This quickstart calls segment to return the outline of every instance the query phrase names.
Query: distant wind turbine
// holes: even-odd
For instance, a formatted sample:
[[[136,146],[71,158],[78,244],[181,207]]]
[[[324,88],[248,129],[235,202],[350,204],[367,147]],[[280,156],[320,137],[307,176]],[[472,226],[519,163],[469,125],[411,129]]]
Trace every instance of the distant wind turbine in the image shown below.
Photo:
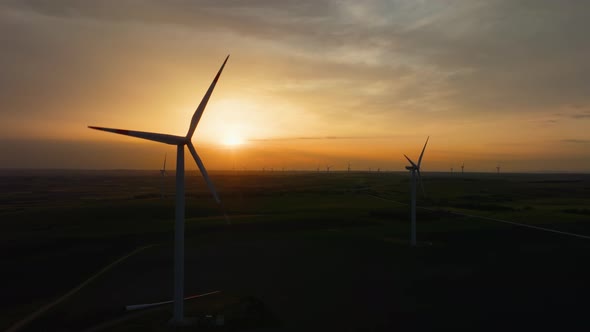
[[[461,173],[463,176],[464,172],[464,161],[461,166]]]
[[[164,187],[165,183],[164,178],[166,175],[167,177],[166,166],[167,153],[165,153],[164,164],[163,162],[163,167],[160,171],[161,177],[161,183],[162,181],[161,188],[161,198],[164,198]]]
[[[500,173],[500,163],[498,163],[496,167],[497,171],[498,176]]]
[[[351,170],[351,166],[350,161],[348,164],[347,171],[350,172]]]
[[[167,153],[165,153],[165,159],[164,157],[163,167],[160,171],[161,176],[166,176],[167,174],[166,169],[166,165]]]
[[[330,171],[331,167],[333,167],[333,165],[327,165],[326,168],[326,172],[329,173]]]
[[[186,146],[194,159],[206,183],[216,202],[221,205],[221,201],[207,172],[191,141],[194,132],[227,61],[230,55],[228,55],[222,65],[199,105],[193,114],[187,134],[183,136],[126,130],[89,126],[89,128],[99,130],[135,137],[172,145],[176,145],[177,149],[176,176],[176,191],[174,255],[174,312],[172,323],[176,325],[182,324],[184,320],[184,228],[185,217],[184,156],[184,147]]]
[[[411,172],[411,231],[410,238],[411,246],[416,246],[416,175],[418,176],[422,190],[424,196],[424,189],[421,176],[420,169],[421,162],[424,154],[425,149],[429,139],[428,137],[423,148],[418,160],[417,164],[412,161],[408,156],[404,154],[404,157],[409,161],[411,165],[404,167]]]

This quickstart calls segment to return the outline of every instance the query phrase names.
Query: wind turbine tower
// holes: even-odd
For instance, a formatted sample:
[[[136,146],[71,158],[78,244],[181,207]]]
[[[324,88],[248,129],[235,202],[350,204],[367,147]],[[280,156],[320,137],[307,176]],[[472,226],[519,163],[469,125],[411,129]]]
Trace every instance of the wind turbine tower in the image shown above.
[[[500,163],[498,163],[496,167],[497,172],[498,176],[500,173]]]
[[[333,167],[333,165],[327,165],[326,168],[326,172],[329,173],[330,171],[331,167]]]
[[[198,123],[202,116],[206,106],[220,76],[229,57],[228,55],[222,65],[192,117],[188,131],[185,136],[180,136],[165,134],[89,126],[89,128],[108,132],[130,136],[177,146],[176,175],[176,192],[175,215],[174,254],[174,313],[171,323],[175,325],[180,325],[184,323],[184,235],[185,213],[185,178],[184,151],[186,146],[196,163],[206,183],[216,202],[221,205],[221,202],[212,182],[191,140]]]
[[[423,194],[424,196],[424,190],[420,171],[420,167],[424,152],[429,139],[428,137],[423,148],[418,160],[417,164],[412,161],[408,156],[404,154],[404,157],[409,161],[411,165],[404,167],[411,172],[411,177],[411,227],[410,238],[411,246],[416,246],[416,177],[420,178],[419,179]]]
[[[348,164],[347,171],[349,174],[351,170],[351,166],[350,162]]]
[[[463,176],[464,172],[464,161],[461,166],[461,173]]]

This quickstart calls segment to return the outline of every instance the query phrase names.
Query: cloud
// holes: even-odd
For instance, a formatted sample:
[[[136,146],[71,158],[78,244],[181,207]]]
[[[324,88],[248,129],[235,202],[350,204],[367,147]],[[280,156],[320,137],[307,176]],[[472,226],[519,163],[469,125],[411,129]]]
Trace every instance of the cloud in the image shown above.
[[[361,140],[380,139],[384,139],[393,138],[397,136],[305,136],[303,137],[286,137],[264,138],[253,138],[248,141],[256,141],[260,142],[269,141],[283,141],[306,140]]]
[[[590,44],[586,40],[585,32],[589,27],[590,3],[570,0],[557,4],[551,1],[509,1],[457,0],[443,5],[437,2],[395,1],[369,1],[362,4],[352,1],[286,1],[278,5],[273,1],[223,2],[212,1],[134,2],[51,2],[30,0],[25,2],[12,2],[8,7],[24,16],[52,18],[56,22],[50,27],[63,31],[48,31],[46,36],[32,26],[25,28],[18,46],[27,47],[45,41],[49,55],[63,48],[74,55],[88,47],[90,52],[112,51],[108,44],[120,47],[129,42],[135,47],[141,37],[172,48],[180,46],[162,40],[174,36],[175,32],[158,36],[165,29],[199,31],[198,39],[206,38],[207,34],[228,33],[267,50],[267,56],[292,63],[292,69],[272,65],[265,69],[288,78],[286,82],[278,82],[285,96],[296,98],[302,86],[311,86],[323,79],[329,79],[338,95],[359,98],[373,109],[401,109],[415,111],[444,111],[458,114],[491,111],[501,113],[554,109],[568,103],[589,105],[590,65],[586,60],[590,54]],[[65,22],[83,27],[79,34],[69,32],[72,43],[61,41],[56,37],[70,29]],[[162,55],[145,44],[145,54]],[[43,52],[39,49],[23,49],[24,53]],[[355,83],[368,89],[355,89]],[[378,84],[380,88],[370,88],[370,84]],[[64,57],[60,51],[54,57]]]
[[[574,107],[573,110],[570,106],[570,109],[567,109],[562,112],[554,114],[552,114],[556,117],[563,119],[574,119],[578,120],[585,119],[589,119],[590,117],[590,111],[584,111],[580,112],[576,109],[581,107]]]
[[[575,119],[590,119],[590,112],[584,112],[586,113],[581,113],[571,114],[570,116]]]
[[[583,144],[590,144],[590,139],[563,139],[562,142],[568,143]]]

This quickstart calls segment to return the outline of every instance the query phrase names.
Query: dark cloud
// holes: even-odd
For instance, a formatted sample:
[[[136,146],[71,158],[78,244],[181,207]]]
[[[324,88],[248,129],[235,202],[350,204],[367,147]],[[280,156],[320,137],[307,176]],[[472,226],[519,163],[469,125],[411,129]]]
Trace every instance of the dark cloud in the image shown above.
[[[560,3],[548,1],[491,1],[459,15],[451,13],[428,24],[405,32],[399,39],[403,44],[404,49],[424,58],[425,62],[436,66],[442,70],[453,71],[458,73],[445,83],[453,93],[449,102],[473,109],[494,110],[498,112],[528,110],[535,108],[551,109],[575,102],[588,104],[590,64],[582,60],[590,55],[590,45],[584,33],[588,28],[590,3],[567,1]]]
[[[583,112],[577,111],[578,107],[577,107],[572,110],[568,110],[564,112],[554,114],[554,116],[561,118],[572,119],[590,119],[590,111],[581,111]]]
[[[583,144],[590,144],[590,139],[563,139],[562,142],[568,143]]]
[[[590,112],[584,112],[586,113],[581,113],[571,114],[570,116],[575,119],[590,119]]]

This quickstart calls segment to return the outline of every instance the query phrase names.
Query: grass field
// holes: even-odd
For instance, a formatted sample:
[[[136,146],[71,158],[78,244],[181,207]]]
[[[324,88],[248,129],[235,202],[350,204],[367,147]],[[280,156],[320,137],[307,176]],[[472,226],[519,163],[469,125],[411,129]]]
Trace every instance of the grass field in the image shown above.
[[[418,248],[409,248],[409,176],[403,173],[212,172],[212,176],[233,222],[228,226],[196,171],[187,176],[186,269],[186,295],[222,290],[220,294],[187,302],[187,316],[224,315],[226,326],[200,329],[221,331],[250,329],[300,331],[308,330],[371,331],[455,329],[491,330],[534,329],[587,330],[590,326],[584,315],[588,312],[590,240],[448,213],[457,212],[506,220],[590,236],[590,175],[562,174],[424,174],[425,197],[418,196],[418,215]],[[141,246],[154,245],[130,257],[92,280],[83,288],[24,327],[25,331],[83,330],[95,327],[107,331],[169,331],[170,305],[130,316],[124,309],[124,305],[169,300],[172,295],[172,248],[174,209],[174,176],[162,179],[157,172],[131,171],[7,171],[0,179],[1,252],[3,265],[0,328],[4,330],[44,305],[60,297],[114,261]]]

